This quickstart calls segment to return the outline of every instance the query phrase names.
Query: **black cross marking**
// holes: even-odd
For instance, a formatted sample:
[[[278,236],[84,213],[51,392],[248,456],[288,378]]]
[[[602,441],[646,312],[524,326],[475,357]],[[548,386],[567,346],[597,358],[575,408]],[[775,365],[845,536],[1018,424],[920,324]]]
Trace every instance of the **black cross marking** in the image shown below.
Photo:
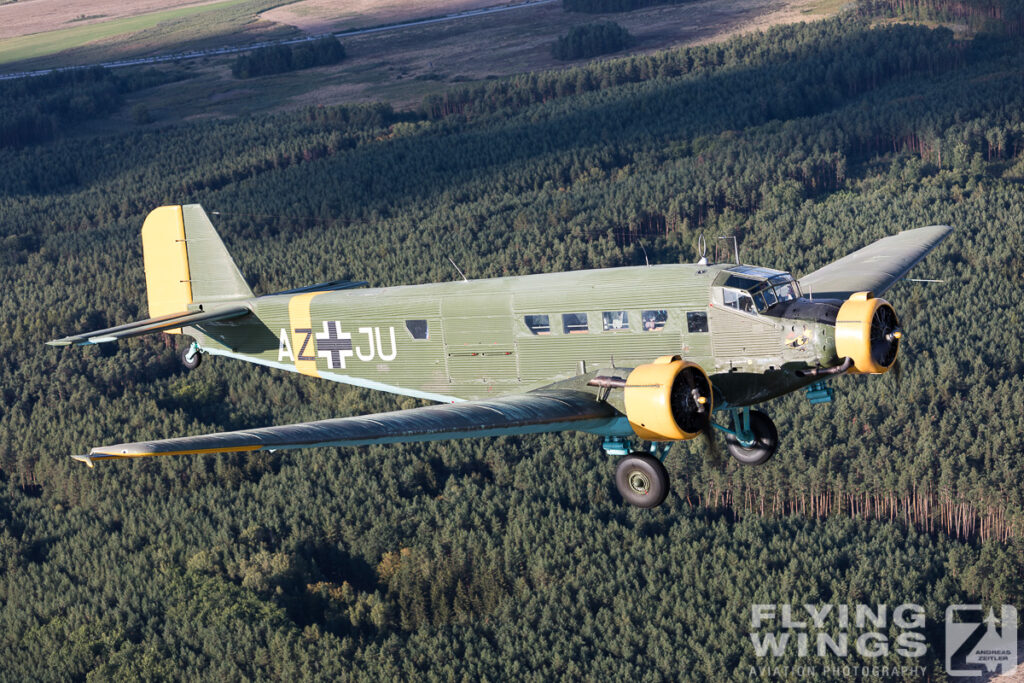
[[[340,323],[336,321],[325,321],[325,333],[317,333],[317,351],[319,355],[326,351],[329,355],[328,367],[332,369],[346,367],[344,358],[353,356],[352,351],[353,347],[350,334],[346,333],[339,334]]]

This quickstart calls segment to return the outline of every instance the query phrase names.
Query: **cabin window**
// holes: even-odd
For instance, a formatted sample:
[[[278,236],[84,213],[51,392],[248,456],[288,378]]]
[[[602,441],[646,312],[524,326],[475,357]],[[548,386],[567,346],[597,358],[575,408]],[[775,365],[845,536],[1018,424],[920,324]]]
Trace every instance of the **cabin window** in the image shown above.
[[[689,333],[701,333],[708,332],[708,321],[706,312],[688,312],[686,316],[687,318],[687,327]]]
[[[545,314],[539,314],[537,315],[528,315],[524,316],[524,322],[532,334],[537,335],[549,335],[551,332],[549,320],[549,316]]]
[[[629,327],[628,313],[624,311],[603,312],[603,331],[627,330]]]
[[[406,320],[405,323],[408,333],[409,332],[413,339],[425,340],[429,338],[428,327],[428,320]]]
[[[663,329],[667,321],[668,314],[666,310],[646,310],[641,313],[644,331],[658,331]]]
[[[568,313],[562,315],[563,331],[566,334],[579,334],[588,332],[588,322],[586,313]]]

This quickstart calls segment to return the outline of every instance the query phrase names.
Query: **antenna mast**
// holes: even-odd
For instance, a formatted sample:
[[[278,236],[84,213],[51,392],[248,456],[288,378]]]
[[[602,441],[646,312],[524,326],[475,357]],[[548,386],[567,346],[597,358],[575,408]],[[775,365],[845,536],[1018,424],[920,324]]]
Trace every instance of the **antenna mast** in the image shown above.
[[[463,282],[468,282],[468,280],[464,274],[454,261],[450,256],[446,256],[455,269],[462,278]]]
[[[721,240],[725,240],[732,239],[734,244],[734,254],[735,262],[738,266],[741,263],[739,258],[738,245],[737,239],[735,235],[730,236],[719,236],[718,239]]]

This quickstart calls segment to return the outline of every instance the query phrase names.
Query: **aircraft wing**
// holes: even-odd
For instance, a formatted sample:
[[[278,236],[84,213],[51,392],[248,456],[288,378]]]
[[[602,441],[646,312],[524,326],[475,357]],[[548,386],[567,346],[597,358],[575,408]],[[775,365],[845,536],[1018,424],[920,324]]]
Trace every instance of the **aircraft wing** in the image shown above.
[[[613,407],[585,391],[550,389],[483,400],[434,405],[392,412],[246,430],[123,444],[93,448],[89,454],[72,456],[92,467],[95,460],[152,456],[265,451],[318,447],[329,447],[427,441],[474,437],[589,429],[599,428],[619,414]]]
[[[170,314],[91,332],[84,333],[46,342],[50,346],[83,345],[96,344],[178,328],[185,327],[205,322],[213,322],[238,318],[251,313],[244,305],[208,312],[183,312]]]
[[[880,296],[945,239],[953,230],[948,226],[937,225],[904,231],[877,241],[801,278],[798,283],[805,294],[810,293],[816,298],[847,299],[853,292],[870,291]]]

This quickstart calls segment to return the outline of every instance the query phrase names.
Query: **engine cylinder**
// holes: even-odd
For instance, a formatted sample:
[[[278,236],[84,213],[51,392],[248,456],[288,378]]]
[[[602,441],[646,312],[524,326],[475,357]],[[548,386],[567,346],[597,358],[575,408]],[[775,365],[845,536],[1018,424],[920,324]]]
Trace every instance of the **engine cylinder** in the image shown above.
[[[700,366],[694,363],[682,360],[677,356],[665,356],[650,364],[638,366],[629,374],[624,391],[626,414],[632,428],[639,438],[652,441],[667,441],[693,439],[705,429],[713,408],[713,394],[709,378]]]
[[[847,356],[853,360],[854,366],[850,373],[881,374],[887,372],[895,362],[902,334],[897,317],[891,305],[883,299],[876,298],[869,292],[859,292],[850,297],[839,310],[835,325],[836,354],[841,359]]]

